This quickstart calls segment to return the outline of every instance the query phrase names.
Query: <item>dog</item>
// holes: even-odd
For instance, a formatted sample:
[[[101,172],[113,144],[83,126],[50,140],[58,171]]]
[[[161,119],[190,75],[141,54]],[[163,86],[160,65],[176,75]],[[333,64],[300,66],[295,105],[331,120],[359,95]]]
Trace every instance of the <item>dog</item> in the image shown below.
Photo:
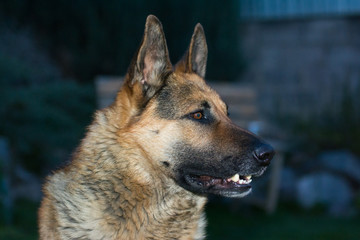
[[[228,197],[243,197],[250,193],[252,177],[260,176],[268,166],[274,154],[273,148],[251,133],[233,124],[228,116],[227,106],[218,95],[204,81],[208,49],[203,28],[200,24],[196,25],[189,47],[182,59],[173,67],[170,61],[165,37],[160,21],[151,14],[146,21],[143,40],[130,65],[123,84],[112,105],[95,113],[94,119],[80,145],[75,152],[71,162],[48,177],[43,189],[44,195],[39,211],[39,239],[203,239],[206,224],[204,210],[208,193]]]

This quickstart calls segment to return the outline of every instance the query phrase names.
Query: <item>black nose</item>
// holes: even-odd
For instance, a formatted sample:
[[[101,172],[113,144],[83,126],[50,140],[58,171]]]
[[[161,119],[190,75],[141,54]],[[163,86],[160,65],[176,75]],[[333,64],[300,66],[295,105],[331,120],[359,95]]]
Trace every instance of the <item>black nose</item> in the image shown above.
[[[275,153],[274,149],[269,145],[267,144],[261,144],[261,145],[257,147],[253,153],[254,158],[262,165],[265,166],[269,165]]]

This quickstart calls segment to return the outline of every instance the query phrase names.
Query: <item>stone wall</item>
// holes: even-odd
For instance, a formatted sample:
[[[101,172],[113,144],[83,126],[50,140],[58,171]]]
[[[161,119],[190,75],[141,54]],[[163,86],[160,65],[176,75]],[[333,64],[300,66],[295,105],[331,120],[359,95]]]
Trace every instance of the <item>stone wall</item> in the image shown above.
[[[330,111],[334,114],[339,113],[344,95],[351,95],[356,103],[356,112],[360,115],[360,101],[358,96],[360,92],[360,16],[350,18],[341,18],[323,19],[315,18],[296,20],[289,20],[241,22],[240,27],[240,43],[247,66],[245,72],[241,77],[242,81],[254,83],[259,91],[261,110],[266,115],[293,115],[307,119],[320,116],[326,111]]]

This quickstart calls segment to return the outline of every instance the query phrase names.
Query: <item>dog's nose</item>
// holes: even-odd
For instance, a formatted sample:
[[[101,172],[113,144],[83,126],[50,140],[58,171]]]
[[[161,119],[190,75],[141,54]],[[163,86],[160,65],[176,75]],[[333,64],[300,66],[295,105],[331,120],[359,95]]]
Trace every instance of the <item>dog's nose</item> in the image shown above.
[[[274,149],[269,145],[267,144],[262,144],[256,148],[253,153],[254,158],[262,165],[265,166],[269,165],[275,153]]]

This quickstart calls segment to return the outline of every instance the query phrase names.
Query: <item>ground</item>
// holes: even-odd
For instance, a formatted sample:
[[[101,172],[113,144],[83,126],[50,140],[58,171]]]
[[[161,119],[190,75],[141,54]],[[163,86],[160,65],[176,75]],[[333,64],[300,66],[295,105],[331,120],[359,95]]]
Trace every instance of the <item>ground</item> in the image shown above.
[[[240,206],[235,212],[227,205],[217,203],[209,203],[206,209],[209,223],[207,229],[208,240],[224,240],[228,239],[235,240],[250,239],[254,240],[261,239],[273,240],[284,239],[300,239],[309,240],[314,239],[319,240],[323,239],[330,240],[351,240],[360,239],[360,216],[346,217],[337,218],[328,216],[323,213],[321,209],[314,209],[310,211],[305,211],[293,206],[282,204],[277,212],[272,215],[268,215],[262,210],[246,207],[239,201]],[[38,239],[37,230],[37,226],[36,213],[38,205],[27,201],[18,201],[15,208],[14,221],[14,226],[4,226],[3,219],[3,215],[0,224],[0,239],[15,240],[15,239],[28,240]]]

